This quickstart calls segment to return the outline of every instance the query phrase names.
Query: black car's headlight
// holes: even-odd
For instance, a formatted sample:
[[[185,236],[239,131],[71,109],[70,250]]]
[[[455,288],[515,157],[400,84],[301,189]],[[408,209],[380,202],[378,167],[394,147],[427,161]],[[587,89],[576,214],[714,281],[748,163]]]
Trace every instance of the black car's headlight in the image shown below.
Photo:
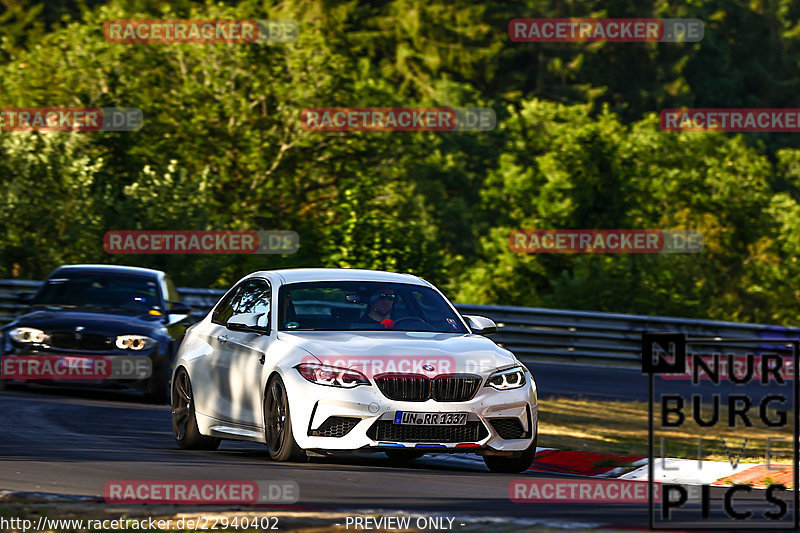
[[[117,336],[115,344],[118,349],[127,349],[135,351],[143,350],[154,345],[156,341],[146,336],[138,335],[123,335],[121,336]]]
[[[346,369],[317,363],[301,363],[295,367],[300,374],[307,380],[316,384],[335,387],[348,388],[354,388],[360,385],[370,385],[369,381],[365,375],[358,371],[350,369]]]
[[[525,373],[523,367],[514,367],[506,370],[493,373],[488,379],[486,385],[494,388],[497,390],[507,390],[519,388],[526,384]]]
[[[13,340],[19,343],[30,344],[43,344],[48,338],[45,332],[39,329],[26,327],[19,327],[10,330],[9,335]]]

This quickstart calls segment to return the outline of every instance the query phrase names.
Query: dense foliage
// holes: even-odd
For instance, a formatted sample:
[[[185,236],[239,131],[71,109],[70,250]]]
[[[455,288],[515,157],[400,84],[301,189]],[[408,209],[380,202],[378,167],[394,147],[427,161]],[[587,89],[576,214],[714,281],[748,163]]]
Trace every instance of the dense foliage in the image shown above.
[[[658,110],[669,107],[800,107],[800,4],[787,0],[748,3],[730,0],[473,2],[468,0],[398,0],[368,3],[314,0],[215,2],[0,0],[0,107],[67,106],[138,107],[145,111],[145,126],[136,132],[0,133],[0,277],[40,278],[63,262],[95,262],[142,265],[169,270],[181,285],[223,287],[252,270],[298,266],[346,266],[414,272],[443,287],[456,301],[795,323],[800,312],[800,142],[788,134],[663,133],[658,127]],[[705,39],[699,43],[590,43],[556,44],[512,43],[506,34],[509,19],[527,16],[695,17],[705,21]],[[300,233],[302,248],[294,255],[108,255],[102,247],[103,234],[110,229],[292,229]],[[520,228],[696,228],[705,233],[705,249],[699,254],[517,254],[508,249],[508,232]],[[309,132],[299,125],[302,108],[326,106],[492,106],[499,126],[490,132]],[[102,38],[103,21],[122,18],[293,19],[300,23],[299,41],[286,44],[113,44]]]

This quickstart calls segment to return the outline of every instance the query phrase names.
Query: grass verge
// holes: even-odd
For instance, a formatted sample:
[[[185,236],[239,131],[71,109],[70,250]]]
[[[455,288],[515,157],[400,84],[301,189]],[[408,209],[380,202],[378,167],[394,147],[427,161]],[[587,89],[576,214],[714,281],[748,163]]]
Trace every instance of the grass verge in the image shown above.
[[[550,398],[539,401],[539,446],[551,448],[623,455],[648,456],[648,406],[646,402],[601,401],[570,398]],[[752,416],[754,427],[731,429],[720,427],[704,428],[700,432],[692,423],[657,435],[655,441],[654,456],[661,457],[659,435],[665,435],[665,457],[698,459],[698,436],[703,438],[701,456],[702,460],[727,461],[726,444],[734,462],[745,444],[740,459],[742,463],[766,463],[766,439],[770,437],[771,463],[792,464],[791,448],[792,432],[791,422],[784,427],[776,428],[757,425],[757,406],[756,415]],[[727,420],[727,408],[720,407],[720,420]],[[711,408],[706,407],[703,412],[704,417],[709,418]]]

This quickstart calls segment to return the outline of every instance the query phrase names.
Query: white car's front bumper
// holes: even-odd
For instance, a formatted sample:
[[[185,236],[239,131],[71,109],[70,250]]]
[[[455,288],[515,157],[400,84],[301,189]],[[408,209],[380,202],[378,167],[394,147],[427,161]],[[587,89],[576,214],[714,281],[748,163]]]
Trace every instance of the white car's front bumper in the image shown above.
[[[538,408],[535,384],[530,374],[526,373],[527,384],[519,389],[500,391],[482,385],[471,400],[460,402],[441,402],[430,399],[423,402],[396,401],[386,398],[372,379],[372,385],[346,389],[319,385],[306,381],[295,369],[282,374],[289,397],[290,412],[294,437],[301,449],[344,450],[415,448],[431,453],[452,452],[474,453],[481,448],[503,451],[523,451],[531,445],[537,426]],[[428,413],[468,413],[466,426],[400,426],[393,423],[397,411],[423,412]],[[345,417],[348,431],[342,436],[318,436],[322,433],[339,435],[343,432],[341,426],[325,422],[332,417]],[[508,427],[513,435],[523,438],[503,438],[500,433],[509,436]],[[512,419],[520,421],[518,427]]]

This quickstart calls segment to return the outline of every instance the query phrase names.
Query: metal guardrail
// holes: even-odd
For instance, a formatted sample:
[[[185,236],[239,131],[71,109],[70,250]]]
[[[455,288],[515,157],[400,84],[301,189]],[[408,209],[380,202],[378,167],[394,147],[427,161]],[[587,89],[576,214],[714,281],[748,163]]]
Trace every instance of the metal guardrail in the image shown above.
[[[494,341],[510,350],[522,360],[537,360],[544,359],[562,361],[639,364],[641,360],[641,335],[642,331],[659,332],[679,332],[698,337],[711,337],[764,339],[767,347],[769,339],[800,338],[800,327],[740,323],[694,319],[520,307],[455,304],[460,313],[486,316],[498,323],[498,332],[491,337]],[[0,325],[11,321],[25,309],[17,300],[17,293],[33,293],[42,282],[36,281],[0,280]],[[201,319],[226,291],[213,289],[179,288],[182,300],[193,308],[193,316]]]
[[[641,365],[642,332],[679,332],[695,337],[710,337],[764,339],[763,349],[768,350],[772,339],[800,338],[800,327],[741,323],[695,319],[538,308],[460,304],[456,306],[462,314],[476,314],[488,316],[498,323],[498,332],[490,338],[506,347],[522,360],[541,359],[584,362],[588,361],[625,363],[633,365]],[[730,352],[750,351],[753,347],[729,345]]]

